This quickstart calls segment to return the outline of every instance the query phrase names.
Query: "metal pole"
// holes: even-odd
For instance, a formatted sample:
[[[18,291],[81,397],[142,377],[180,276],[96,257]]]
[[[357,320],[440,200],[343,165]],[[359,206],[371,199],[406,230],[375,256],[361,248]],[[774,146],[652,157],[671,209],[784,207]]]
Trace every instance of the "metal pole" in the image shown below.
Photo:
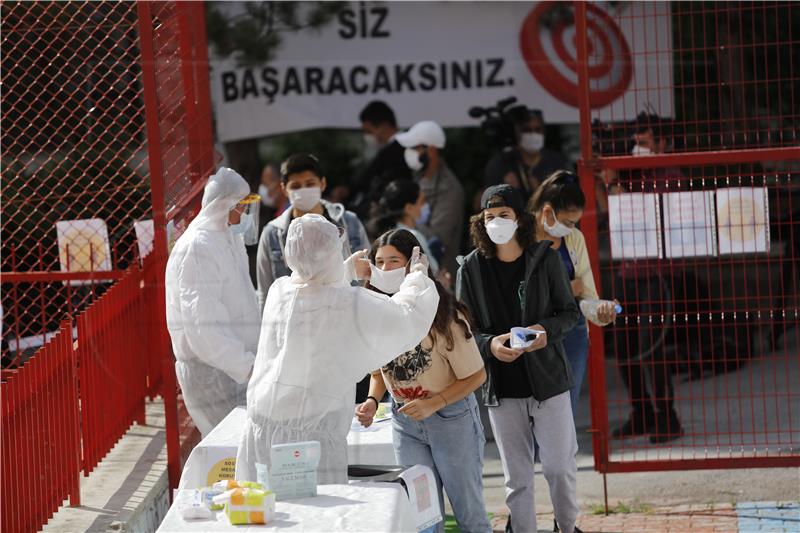
[[[590,89],[589,85],[586,4],[582,1],[574,1],[575,15],[576,45],[578,72],[578,93],[580,124],[581,157],[578,163],[578,169],[582,188],[586,197],[587,205],[581,226],[585,238],[591,266],[597,287],[601,287],[599,276],[599,254],[598,227],[594,178],[592,146]],[[608,461],[608,424],[604,356],[604,347],[602,331],[593,324],[590,328],[591,336],[589,366],[588,370],[590,387],[591,428],[595,469],[603,473],[604,479],[604,493],[607,513],[607,495],[605,477]]]
[[[142,70],[148,145],[148,153],[154,226],[154,238],[153,261],[155,272],[155,322],[156,332],[154,344],[151,349],[162,351],[161,360],[163,367],[163,381],[162,394],[165,410],[169,484],[171,489],[177,488],[180,476],[180,444],[178,428],[177,387],[173,356],[169,348],[170,344],[166,323],[166,308],[164,280],[167,258],[167,249],[164,182],[158,113],[157,83],[156,79],[151,6],[150,2],[138,1],[137,6],[139,18],[140,49],[142,54]],[[172,490],[170,490],[170,502],[172,499]]]

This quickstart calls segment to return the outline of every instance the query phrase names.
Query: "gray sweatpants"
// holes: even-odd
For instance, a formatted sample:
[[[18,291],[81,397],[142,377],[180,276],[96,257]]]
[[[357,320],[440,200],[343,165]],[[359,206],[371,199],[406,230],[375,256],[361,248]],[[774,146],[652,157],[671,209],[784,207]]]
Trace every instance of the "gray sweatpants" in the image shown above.
[[[511,512],[511,523],[514,533],[537,532],[536,521],[534,483],[534,434],[538,444],[543,473],[548,483],[556,520],[562,533],[572,533],[579,513],[576,491],[576,455],[578,449],[569,393],[568,391],[540,403],[532,397],[518,399],[506,398],[499,400],[500,406],[488,408],[489,418],[500,453],[504,472],[506,491],[506,502]]]

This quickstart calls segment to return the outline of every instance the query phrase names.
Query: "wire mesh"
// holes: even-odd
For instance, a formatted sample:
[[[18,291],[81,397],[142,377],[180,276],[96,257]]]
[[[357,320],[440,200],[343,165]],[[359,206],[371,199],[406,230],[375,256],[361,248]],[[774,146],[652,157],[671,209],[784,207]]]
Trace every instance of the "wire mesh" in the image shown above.
[[[797,61],[797,51],[800,44],[800,14],[794,2],[620,2],[609,8],[611,23],[632,36],[644,36],[645,48],[632,50],[616,59],[616,70],[628,64],[647,73],[631,80],[627,97],[618,105],[592,111],[593,133],[597,141],[595,148],[604,156],[630,154],[635,144],[635,133],[650,126],[658,133],[663,130],[671,140],[670,151],[675,152],[790,147],[800,144],[798,121],[800,117],[800,74]],[[590,46],[588,57],[591,65],[608,63],[608,48],[599,44],[608,40],[609,29],[589,23]],[[590,74],[589,87],[594,95],[606,81],[604,76]]]
[[[140,256],[134,222],[152,218],[145,139],[136,10],[134,2],[3,2],[2,7],[2,171],[3,195],[2,254],[3,286],[4,366],[19,364],[24,353],[36,348],[67,314],[74,316],[109,286],[100,273],[89,280],[55,280],[44,276],[23,282],[8,273],[123,270]]]
[[[800,392],[795,385],[800,377],[800,249],[798,235],[800,215],[800,164],[795,163],[788,171],[774,174],[742,174],[738,165],[694,179],[681,179],[679,168],[659,191],[653,178],[643,178],[638,169],[630,169],[610,187],[608,215],[600,232],[600,277],[605,295],[619,299],[624,311],[614,326],[606,328],[605,351],[612,368],[606,376],[608,416],[612,438],[610,449],[612,461],[633,462],[686,459],[795,456],[800,436]],[[613,432],[629,420],[640,425],[640,436],[633,430],[613,438]]]
[[[797,128],[800,100],[796,56],[800,11],[789,2],[641,2],[610,5],[610,22],[630,34],[645,34],[648,46],[618,58],[647,73],[632,78],[628,96],[612,107],[596,108],[590,99],[605,80],[588,73],[589,100],[582,103],[591,118],[591,143],[597,199],[597,233],[586,238],[596,243],[604,297],[620,299],[624,312],[603,334],[605,358],[604,370],[592,377],[592,401],[604,407],[593,422],[601,428],[602,468],[611,471],[797,464],[800,427],[800,286],[800,142]],[[588,65],[600,63],[605,49],[602,30],[589,16],[586,25]]]

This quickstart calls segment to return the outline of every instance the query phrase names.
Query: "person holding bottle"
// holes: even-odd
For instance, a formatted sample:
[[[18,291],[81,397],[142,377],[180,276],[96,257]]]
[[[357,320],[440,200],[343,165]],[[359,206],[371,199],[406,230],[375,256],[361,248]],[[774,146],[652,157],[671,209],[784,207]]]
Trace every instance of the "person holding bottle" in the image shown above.
[[[557,171],[547,178],[536,191],[529,202],[529,211],[534,215],[536,222],[536,236],[539,241],[552,240],[551,247],[557,251],[569,277],[572,292],[586,319],[599,326],[606,326],[616,319],[615,302],[599,300],[583,233],[576,227],[582,217],[585,205],[585,197],[581,189],[578,177],[569,171]],[[574,383],[570,393],[573,417],[577,410],[577,404],[588,361],[589,338],[586,320],[582,318],[563,338],[565,352],[571,368]]]

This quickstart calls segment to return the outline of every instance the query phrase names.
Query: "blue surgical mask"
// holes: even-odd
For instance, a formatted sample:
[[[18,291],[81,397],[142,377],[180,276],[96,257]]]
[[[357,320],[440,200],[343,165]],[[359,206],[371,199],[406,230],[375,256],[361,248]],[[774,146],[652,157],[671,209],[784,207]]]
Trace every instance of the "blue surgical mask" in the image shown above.
[[[431,211],[430,204],[426,203],[422,206],[419,217],[415,221],[416,225],[420,226],[421,225],[426,225],[430,219]]]

